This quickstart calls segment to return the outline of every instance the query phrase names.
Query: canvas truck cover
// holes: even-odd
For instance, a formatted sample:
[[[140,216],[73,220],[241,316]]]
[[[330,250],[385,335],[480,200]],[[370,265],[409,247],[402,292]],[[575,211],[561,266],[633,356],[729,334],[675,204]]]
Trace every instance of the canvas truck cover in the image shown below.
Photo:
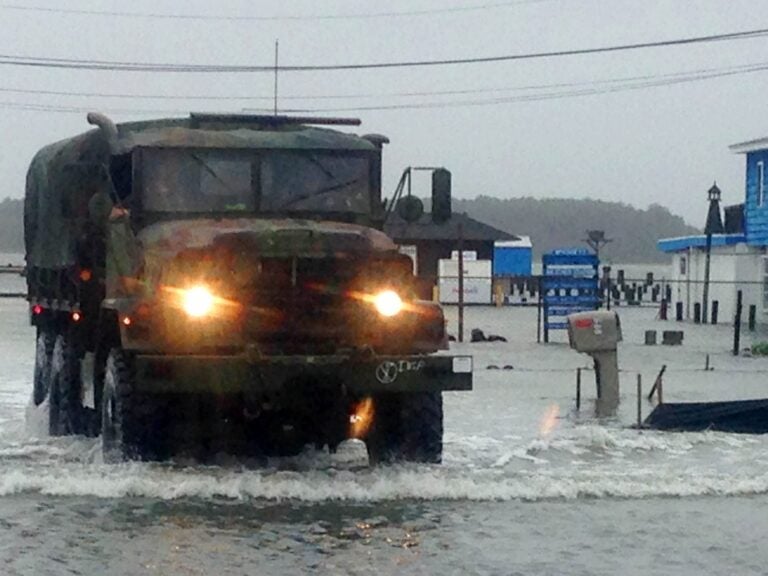
[[[28,267],[60,269],[74,265],[76,241],[88,223],[88,204],[93,195],[108,184],[105,178],[84,175],[84,166],[109,165],[110,154],[126,154],[137,148],[167,147],[227,149],[345,150],[374,151],[376,146],[364,138],[328,129],[297,125],[261,127],[252,123],[222,122],[202,123],[193,117],[187,118],[155,120],[117,125],[118,137],[111,150],[101,131],[97,129],[44,147],[34,157],[28,171],[25,198],[25,244]]]
[[[33,159],[27,174],[24,213],[25,242],[27,265],[31,267],[53,269],[65,268],[74,264],[74,253],[77,239],[88,221],[88,201],[98,190],[96,178],[83,179],[83,171],[78,168],[87,165],[107,164],[109,160],[108,146],[96,129],[76,137],[49,145],[38,152]],[[107,186],[105,179],[100,185]]]

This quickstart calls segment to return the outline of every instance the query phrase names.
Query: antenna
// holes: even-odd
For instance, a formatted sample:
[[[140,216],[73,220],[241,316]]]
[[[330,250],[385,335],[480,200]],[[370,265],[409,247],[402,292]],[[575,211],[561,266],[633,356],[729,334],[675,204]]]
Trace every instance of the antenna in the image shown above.
[[[274,115],[277,116],[278,114],[278,73],[279,51],[279,42],[276,38],[275,43],[274,73]]]

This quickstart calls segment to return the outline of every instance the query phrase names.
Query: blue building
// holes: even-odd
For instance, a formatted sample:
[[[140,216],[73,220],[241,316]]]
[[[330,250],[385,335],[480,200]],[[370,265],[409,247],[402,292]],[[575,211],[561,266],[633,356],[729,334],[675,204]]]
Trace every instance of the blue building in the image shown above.
[[[526,236],[521,236],[513,240],[499,240],[494,242],[493,265],[493,275],[496,277],[527,277],[532,275],[532,243],[530,237]]]
[[[768,323],[768,194],[765,169],[768,165],[768,137],[729,146],[732,152],[746,155],[746,169],[744,203],[725,207],[724,233],[712,235],[709,297],[710,303],[717,300],[721,319],[728,321],[734,318],[737,291],[742,291],[745,311],[751,306],[756,306],[758,322]],[[685,318],[692,318],[695,303],[702,303],[704,279],[706,236],[699,235],[676,238],[663,239],[658,242],[659,249],[673,256],[671,280],[673,302],[684,302]],[[712,309],[711,303],[707,308]]]

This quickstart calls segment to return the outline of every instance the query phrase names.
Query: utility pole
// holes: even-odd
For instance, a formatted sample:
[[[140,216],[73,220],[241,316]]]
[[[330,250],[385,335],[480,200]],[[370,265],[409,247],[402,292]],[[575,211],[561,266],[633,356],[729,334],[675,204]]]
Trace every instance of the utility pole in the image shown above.
[[[275,39],[274,78],[274,115],[277,116],[278,114],[278,73],[279,51],[279,41]]]
[[[587,233],[587,237],[584,241],[595,253],[599,262],[599,257],[600,249],[614,240],[605,237],[605,232],[602,230],[589,230]]]

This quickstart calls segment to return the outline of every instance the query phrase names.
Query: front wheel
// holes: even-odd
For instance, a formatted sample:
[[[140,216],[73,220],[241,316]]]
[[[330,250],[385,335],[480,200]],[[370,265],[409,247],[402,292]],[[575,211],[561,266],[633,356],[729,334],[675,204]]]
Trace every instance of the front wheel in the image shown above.
[[[162,457],[158,450],[164,435],[157,435],[158,407],[151,395],[140,394],[137,390],[134,364],[132,355],[119,348],[112,348],[107,359],[102,396],[102,449],[104,462],[119,462],[132,459],[150,460]]]
[[[382,395],[375,399],[375,412],[373,426],[366,440],[370,461],[374,464],[382,462],[405,461],[424,463],[438,463],[442,462],[443,436],[443,405],[441,392],[420,392]]]

